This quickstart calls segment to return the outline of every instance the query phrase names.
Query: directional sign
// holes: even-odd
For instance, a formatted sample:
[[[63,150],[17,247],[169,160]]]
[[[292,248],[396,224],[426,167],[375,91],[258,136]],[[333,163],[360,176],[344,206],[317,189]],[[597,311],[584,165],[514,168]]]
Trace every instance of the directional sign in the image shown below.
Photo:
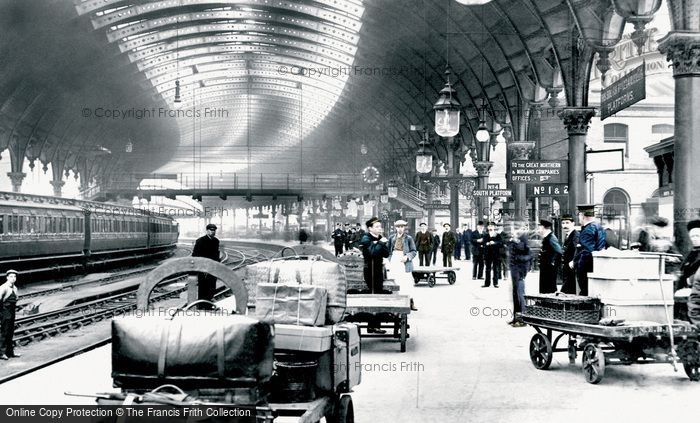
[[[500,184],[495,183],[488,183],[487,185],[487,189],[500,189]]]
[[[423,212],[421,211],[417,211],[409,210],[411,211],[406,211],[404,212],[402,217],[407,218],[422,218],[423,216]]]
[[[488,189],[484,190],[474,190],[472,194],[476,197],[512,197],[513,195],[512,190],[506,189]]]
[[[252,216],[252,218],[259,219],[265,219],[269,218],[269,214],[256,214]]]
[[[617,112],[622,110],[646,98],[645,85],[645,64],[642,64],[625,75],[608,87],[603,89],[601,93],[601,120],[611,116]]]
[[[537,184],[548,183],[568,183],[568,161],[564,160],[541,160],[537,161],[525,160],[513,160],[511,163],[511,169],[510,178],[513,183],[532,183]]]
[[[426,203],[423,207],[424,210],[432,210],[447,209],[451,208],[449,204],[437,203]]]
[[[560,196],[564,196],[568,195],[568,184],[527,184],[526,187],[526,195],[529,197],[543,197]]]

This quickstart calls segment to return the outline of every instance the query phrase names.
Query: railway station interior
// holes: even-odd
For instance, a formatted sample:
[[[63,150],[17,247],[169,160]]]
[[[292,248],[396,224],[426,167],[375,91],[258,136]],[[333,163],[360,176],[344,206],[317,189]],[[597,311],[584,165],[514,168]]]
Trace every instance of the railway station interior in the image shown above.
[[[0,0],[0,349],[0,411],[12,421],[23,420],[15,405],[64,407],[146,402],[191,405],[191,401],[257,410],[257,422],[526,422],[697,419],[700,388],[700,272],[700,172],[694,163],[700,162],[700,0]],[[167,314],[200,298],[237,313],[228,316],[178,317]],[[179,361],[167,324],[191,335],[173,342],[194,352],[169,376],[167,360]],[[226,330],[257,339],[248,355],[228,351]],[[215,383],[182,391],[144,393],[144,386],[189,383]],[[296,308],[296,319],[277,309],[279,289]],[[254,366],[260,385],[237,385]],[[321,314],[301,323],[302,303]],[[223,332],[204,333],[224,321]]]

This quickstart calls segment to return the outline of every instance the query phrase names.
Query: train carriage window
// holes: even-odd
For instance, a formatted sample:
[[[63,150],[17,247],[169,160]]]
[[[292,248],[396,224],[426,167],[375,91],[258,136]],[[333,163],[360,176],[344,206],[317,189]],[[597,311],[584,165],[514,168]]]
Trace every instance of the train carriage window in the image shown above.
[[[24,233],[25,223],[24,225],[25,220],[24,217],[26,216],[18,216],[19,224],[18,233],[20,234]]]
[[[61,233],[65,233],[66,231],[66,219],[65,217],[61,217],[59,221],[59,232]]]
[[[30,216],[29,219],[29,232],[31,233],[35,233],[37,232],[36,227],[36,217],[34,216]]]
[[[3,234],[4,232],[4,215],[0,215],[0,234]]]

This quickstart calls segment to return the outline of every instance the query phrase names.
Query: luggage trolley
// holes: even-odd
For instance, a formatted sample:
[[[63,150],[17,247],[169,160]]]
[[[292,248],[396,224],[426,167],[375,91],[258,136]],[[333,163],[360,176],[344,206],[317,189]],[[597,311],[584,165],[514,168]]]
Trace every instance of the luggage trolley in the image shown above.
[[[213,398],[210,389],[206,398],[199,398],[199,389],[182,389],[171,383],[164,385],[152,390],[122,388],[122,392],[90,395],[101,405],[126,405],[135,404],[166,405],[170,407],[204,407],[254,409],[257,423],[271,423],[279,416],[298,416],[301,423],[315,423],[324,418],[330,423],[354,423],[354,410],[351,394],[350,374],[351,366],[349,362],[350,344],[345,343],[349,361],[344,366],[348,372],[346,380],[336,383],[338,374],[334,369],[336,365],[335,359],[328,359],[319,364],[316,381],[323,377],[332,380],[334,388],[330,390],[323,390],[317,397],[307,401],[275,402],[271,401],[257,402],[256,406],[249,403],[238,405],[230,391],[217,398]],[[159,282],[172,276],[190,273],[207,273],[222,281],[232,292],[236,300],[236,312],[247,309],[248,295],[246,287],[237,275],[224,265],[204,258],[187,257],[168,260],[151,272],[140,285],[137,295],[137,306],[139,310],[147,310],[150,294]],[[341,349],[338,345],[349,341],[340,339],[337,343],[334,339],[331,343],[329,357],[337,357]],[[357,346],[352,352],[359,364],[359,331],[357,331]],[[206,303],[216,308],[215,304],[204,301],[197,301],[186,306],[189,308],[200,303]],[[355,385],[359,383],[359,374],[353,376]],[[334,338],[341,336],[333,334]]]
[[[429,287],[434,287],[438,278],[446,279],[451,286],[456,282],[456,271],[461,269],[458,267],[446,267],[424,266],[426,267],[416,266],[412,273],[414,281],[416,285],[422,281],[427,281]]]
[[[532,364],[539,370],[546,370],[550,366],[554,352],[567,352],[570,364],[575,364],[579,351],[582,355],[581,361],[583,374],[587,383],[598,384],[604,377],[606,366],[654,363],[671,363],[675,369],[677,360],[681,362],[688,377],[694,381],[700,381],[700,333],[696,327],[688,323],[665,324],[652,322],[626,322],[612,319],[598,321],[600,303],[592,304],[589,297],[572,298],[568,303],[543,305],[553,300],[549,296],[526,296],[526,312],[519,314],[523,322],[533,327],[537,332],[531,339],[529,345],[529,353]],[[568,346],[558,348],[558,344],[563,336],[568,336]]]

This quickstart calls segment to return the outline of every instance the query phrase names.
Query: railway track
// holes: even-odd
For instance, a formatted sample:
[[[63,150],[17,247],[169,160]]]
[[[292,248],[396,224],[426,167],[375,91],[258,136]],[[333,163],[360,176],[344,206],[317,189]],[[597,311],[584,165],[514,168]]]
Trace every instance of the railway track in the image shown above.
[[[94,300],[84,302],[55,311],[23,317],[16,320],[14,346],[25,346],[31,343],[67,332],[135,310],[136,306],[136,287],[132,290],[118,293]],[[268,259],[268,254],[258,249],[250,249],[244,250],[225,247],[223,251],[222,263],[226,264],[234,270],[249,264],[260,262]],[[178,296],[188,288],[186,286],[168,287],[187,278],[185,275],[167,280],[160,284],[151,298],[151,303],[161,301]],[[222,289],[216,295],[216,299],[225,298],[227,289]],[[141,269],[128,274],[133,275],[143,273],[148,270]]]

